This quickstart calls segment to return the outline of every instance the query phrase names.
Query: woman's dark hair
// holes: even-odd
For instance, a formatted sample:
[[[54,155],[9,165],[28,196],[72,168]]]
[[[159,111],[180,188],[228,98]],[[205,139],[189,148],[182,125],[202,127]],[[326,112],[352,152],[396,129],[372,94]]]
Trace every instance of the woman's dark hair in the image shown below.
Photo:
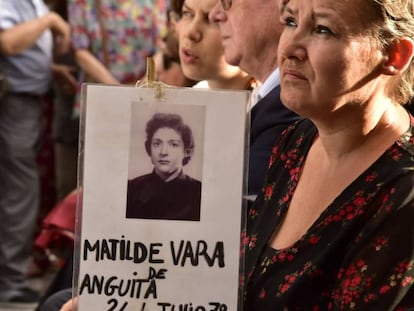
[[[181,116],[177,114],[165,113],[157,113],[147,122],[146,129],[146,135],[145,148],[148,155],[151,156],[151,142],[155,132],[161,128],[169,128],[174,130],[179,133],[182,139],[184,146],[184,152],[185,156],[183,160],[183,165],[186,165],[190,160],[193,154],[194,150],[194,141],[193,137],[192,132],[189,126],[183,123]]]
[[[183,4],[184,4],[184,0],[171,0],[170,5],[171,9],[179,16],[181,16]]]

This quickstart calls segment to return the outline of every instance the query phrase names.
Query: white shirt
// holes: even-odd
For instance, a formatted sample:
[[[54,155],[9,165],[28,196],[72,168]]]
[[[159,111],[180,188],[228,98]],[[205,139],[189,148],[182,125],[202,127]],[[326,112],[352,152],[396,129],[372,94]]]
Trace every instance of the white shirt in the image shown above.
[[[260,85],[259,90],[259,96],[262,98],[266,96],[271,90],[280,84],[280,73],[279,68],[276,68],[266,80]]]
[[[260,85],[255,88],[252,92],[252,101],[251,99],[252,104],[251,107],[253,107],[260,99],[265,97],[271,90],[280,84],[280,73],[279,68],[276,68],[266,80]]]
[[[209,87],[207,80],[203,80],[198,82],[194,85],[193,84],[193,88],[201,88],[208,89]]]

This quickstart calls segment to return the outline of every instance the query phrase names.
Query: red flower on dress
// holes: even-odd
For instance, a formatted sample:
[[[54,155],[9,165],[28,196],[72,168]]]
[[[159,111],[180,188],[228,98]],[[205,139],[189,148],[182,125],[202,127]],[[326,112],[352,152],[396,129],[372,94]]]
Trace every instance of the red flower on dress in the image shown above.
[[[285,261],[286,257],[287,257],[285,252],[282,251],[282,252],[277,255],[278,260],[282,262]]]
[[[257,238],[256,236],[252,236],[249,241],[248,246],[251,250],[252,249],[256,246]]]
[[[270,184],[265,187],[264,192],[264,199],[266,200],[270,200],[273,194],[274,187],[274,183],[272,184]]]
[[[249,211],[249,215],[251,218],[255,218],[258,214],[257,210],[253,208],[252,207]]]
[[[374,249],[377,251],[379,251],[385,247],[389,246],[388,245],[388,238],[384,237],[377,237],[375,241],[374,242]]]
[[[361,276],[357,275],[359,276],[356,276],[351,279],[349,284],[351,285],[349,286],[355,287],[359,286],[361,282],[362,279]]]
[[[248,245],[250,239],[249,238],[245,230],[241,232],[241,242],[242,246],[244,246]]]
[[[395,272],[402,274],[400,273],[405,273],[410,270],[412,269],[413,263],[412,261],[404,261],[400,263],[399,263],[395,270],[397,271]]]
[[[296,279],[296,276],[294,275],[290,275],[292,276],[289,276],[287,280],[289,283],[293,283]]]
[[[266,295],[266,291],[263,289],[262,289],[259,295],[259,299],[263,299]]]
[[[364,260],[360,259],[362,260],[359,260],[356,264],[357,267],[360,268],[365,266],[365,264]]]
[[[278,156],[278,147],[277,145],[273,147],[269,161],[268,169],[269,168],[271,167]]]
[[[381,287],[379,291],[381,293],[379,294],[384,294],[388,292],[390,290],[390,286],[389,285],[385,285]]]
[[[395,147],[393,148],[389,151],[391,155],[391,157],[394,161],[398,161],[402,156],[402,154],[399,150],[399,148]]]
[[[366,203],[366,198],[364,197],[358,197],[354,199],[353,204],[358,207],[361,207],[365,205]]]
[[[365,181],[368,182],[372,182],[376,179],[377,175],[377,173],[375,172],[372,173],[366,176]]]
[[[314,235],[312,235],[309,239],[309,243],[313,245],[317,244],[319,242],[320,238]]]
[[[280,287],[280,291],[281,293],[285,293],[289,288],[289,284],[286,283],[284,284]]]
[[[406,276],[402,281],[401,283],[404,288],[406,286],[414,283],[413,280],[414,279],[410,276]]]

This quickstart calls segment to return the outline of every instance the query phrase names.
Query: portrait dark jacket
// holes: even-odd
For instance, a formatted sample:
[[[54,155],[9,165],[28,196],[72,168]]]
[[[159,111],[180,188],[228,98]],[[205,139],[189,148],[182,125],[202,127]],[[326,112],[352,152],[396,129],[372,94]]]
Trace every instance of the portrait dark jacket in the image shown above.
[[[173,180],[166,182],[154,172],[128,181],[127,198],[127,203],[126,218],[133,218],[156,219],[181,220],[185,220],[200,221],[201,182],[188,176],[183,173]]]
[[[274,88],[253,107],[251,111],[250,146],[249,172],[248,183],[248,190],[249,194],[258,194],[262,188],[269,163],[269,158],[273,147],[283,131],[291,124],[299,119],[299,116],[285,107],[280,100],[280,85]]]

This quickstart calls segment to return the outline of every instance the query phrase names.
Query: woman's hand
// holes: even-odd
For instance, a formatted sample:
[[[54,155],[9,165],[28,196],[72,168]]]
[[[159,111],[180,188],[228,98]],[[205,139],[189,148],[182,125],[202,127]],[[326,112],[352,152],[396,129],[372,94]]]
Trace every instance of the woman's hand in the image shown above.
[[[65,303],[60,310],[61,311],[76,311],[79,309],[77,308],[78,302],[78,297],[74,297]]]

